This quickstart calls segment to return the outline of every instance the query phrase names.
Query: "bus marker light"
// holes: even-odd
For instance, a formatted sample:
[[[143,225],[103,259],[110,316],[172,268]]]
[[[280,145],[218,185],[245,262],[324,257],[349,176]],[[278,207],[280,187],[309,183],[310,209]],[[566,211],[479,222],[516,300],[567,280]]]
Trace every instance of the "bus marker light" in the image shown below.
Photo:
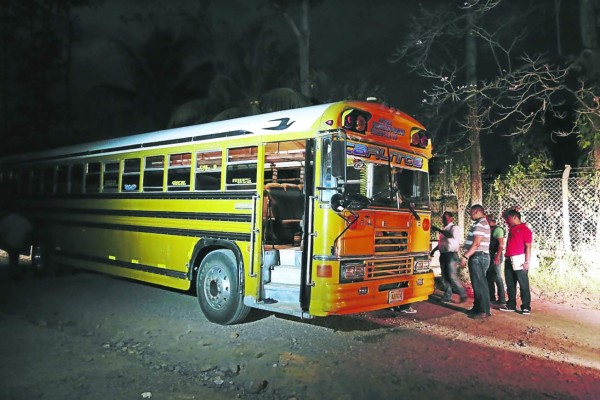
[[[317,268],[317,276],[320,277],[328,278],[332,277],[332,266],[330,265],[324,264],[326,265],[318,265]]]
[[[426,217],[423,221],[422,226],[425,231],[429,231],[430,227],[430,220],[427,218]]]
[[[421,278],[419,279],[417,279],[417,285],[422,286],[424,282],[425,281]]]
[[[360,295],[364,295],[368,294],[368,287],[362,287],[358,289],[358,294]]]
[[[139,264],[139,260],[135,259],[132,259],[131,262],[133,264]]]
[[[328,120],[325,122],[328,126],[332,126],[334,122],[333,120]]]
[[[116,257],[112,255],[110,255],[107,257],[111,260],[116,260]]]

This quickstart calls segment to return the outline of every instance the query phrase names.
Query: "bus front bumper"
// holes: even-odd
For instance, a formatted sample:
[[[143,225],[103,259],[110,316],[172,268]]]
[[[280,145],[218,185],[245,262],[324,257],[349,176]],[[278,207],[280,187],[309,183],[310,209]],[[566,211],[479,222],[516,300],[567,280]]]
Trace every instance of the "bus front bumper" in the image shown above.
[[[337,284],[325,283],[322,288],[313,288],[313,295],[318,292],[318,301],[314,296],[310,309],[310,314],[318,316],[350,314],[378,310],[421,301],[426,301],[434,291],[434,272],[429,272],[398,277],[394,279],[376,280]]]

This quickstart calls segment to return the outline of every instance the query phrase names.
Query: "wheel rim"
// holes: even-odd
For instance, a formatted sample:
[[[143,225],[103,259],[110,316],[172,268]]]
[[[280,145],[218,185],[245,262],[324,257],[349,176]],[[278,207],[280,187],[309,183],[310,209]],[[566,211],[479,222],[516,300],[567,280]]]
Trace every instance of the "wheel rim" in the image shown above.
[[[35,270],[42,270],[44,267],[44,261],[45,263],[44,256],[42,250],[42,246],[38,244],[35,244],[32,249],[31,263]]]
[[[214,310],[222,310],[230,299],[231,291],[231,287],[230,280],[224,268],[220,266],[213,266],[208,271],[203,282],[203,286],[205,297],[208,303]]]

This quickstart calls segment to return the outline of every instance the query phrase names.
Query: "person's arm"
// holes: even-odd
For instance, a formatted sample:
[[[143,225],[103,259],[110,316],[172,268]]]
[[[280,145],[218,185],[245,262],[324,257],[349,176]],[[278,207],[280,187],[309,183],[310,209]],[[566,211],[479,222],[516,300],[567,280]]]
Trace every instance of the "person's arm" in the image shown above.
[[[477,250],[483,239],[483,236],[479,235],[474,237],[472,246],[469,249],[469,250],[462,255],[461,264],[462,266],[466,265],[468,260]]]
[[[499,237],[501,238],[497,238],[499,244],[498,249],[494,258],[494,264],[497,265],[500,263],[500,259],[504,248],[504,237]]]
[[[439,247],[439,245],[438,245],[432,249],[430,253],[430,256],[433,257],[436,250],[437,251]]]
[[[439,230],[439,232],[447,238],[453,238],[453,235],[451,231],[443,230]]]
[[[524,271],[528,271],[529,267],[530,267],[531,251],[531,243],[525,243],[525,262],[523,266]]]

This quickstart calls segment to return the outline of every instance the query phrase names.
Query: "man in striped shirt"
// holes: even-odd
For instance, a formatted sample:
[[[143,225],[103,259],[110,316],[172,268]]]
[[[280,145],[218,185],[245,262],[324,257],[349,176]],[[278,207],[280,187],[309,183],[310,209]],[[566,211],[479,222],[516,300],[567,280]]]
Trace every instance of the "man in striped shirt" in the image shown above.
[[[471,206],[470,213],[473,224],[469,231],[463,247],[464,253],[460,264],[464,267],[468,262],[469,274],[474,294],[474,303],[472,309],[466,312],[472,319],[484,319],[491,316],[489,290],[486,275],[489,266],[490,258],[489,254],[490,240],[490,227],[485,215],[483,207],[479,204]]]

